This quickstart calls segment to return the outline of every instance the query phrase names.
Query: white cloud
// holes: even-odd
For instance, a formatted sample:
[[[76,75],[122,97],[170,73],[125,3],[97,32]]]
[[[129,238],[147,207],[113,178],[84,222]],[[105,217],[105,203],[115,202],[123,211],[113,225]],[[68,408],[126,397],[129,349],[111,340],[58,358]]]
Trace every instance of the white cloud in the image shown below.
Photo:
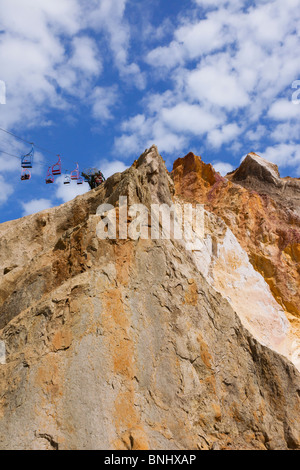
[[[246,133],[246,138],[251,141],[254,142],[259,142],[268,132],[268,131],[266,127],[267,126],[259,125],[255,128],[250,130]]]
[[[238,73],[230,68],[228,64],[230,58],[222,54],[214,57],[209,65],[201,65],[200,69],[187,73],[186,85],[189,95],[199,103],[207,101],[211,104],[230,110],[241,108],[246,106],[249,102],[249,97],[243,86],[239,79]]]
[[[300,48],[300,37],[298,33],[300,18],[300,0],[259,0],[251,3],[238,0],[221,0],[217,2],[209,0],[194,0],[195,9],[181,14],[170,40],[147,52],[145,61],[158,71],[157,75],[152,73],[153,79],[164,82],[164,92],[158,93],[153,90],[142,101],[143,111],[124,122],[121,127],[123,134],[115,140],[117,149],[121,144],[133,150],[144,141],[162,145],[163,151],[173,154],[174,146],[178,144],[178,152],[186,147],[196,135],[207,148],[219,149],[224,144],[236,152],[241,150],[249,140],[257,146],[267,137],[286,145],[299,138],[296,134],[296,126],[291,126],[289,121],[297,118],[299,109],[288,101],[281,98],[289,89],[292,97],[292,83],[300,77],[300,63],[297,52]],[[290,164],[298,165],[294,154],[287,152],[285,157]],[[274,121],[279,121],[278,125],[274,129]]]
[[[82,185],[78,185],[76,181],[72,181],[71,184],[64,184],[65,177],[62,175],[57,178],[55,182],[56,188],[56,192],[55,194],[57,199],[61,200],[64,203],[69,201],[80,195],[82,195],[86,193],[90,190],[88,183],[83,183]]]
[[[161,152],[170,153],[176,151],[180,151],[187,145],[187,137],[176,132],[177,120],[181,118],[175,109],[174,116],[166,110],[160,110],[160,114],[159,118],[150,116],[147,119],[145,115],[138,115],[123,123],[122,128],[123,131],[129,132],[129,134],[124,133],[123,135],[115,139],[115,151],[120,152],[125,156],[137,156],[145,149],[150,147],[155,143]]]
[[[86,101],[90,93],[89,91],[91,87],[91,80],[101,75],[103,68],[102,58],[99,51],[95,40],[85,36],[79,36],[73,38],[70,45],[71,51],[69,57],[65,57],[64,63],[58,63],[53,71],[52,76],[56,83],[61,87],[64,92]]]
[[[226,162],[222,162],[219,161],[215,162],[213,164],[214,169],[218,172],[223,176],[226,176],[228,173],[233,171],[234,169],[234,167],[230,164]]]
[[[142,147],[143,149],[142,141],[143,141],[137,134],[133,134],[129,135],[124,134],[119,137],[115,138],[114,147],[116,152],[121,152],[125,157],[132,156],[136,155],[139,152]]]
[[[169,46],[165,47],[160,46],[153,50],[149,52],[146,58],[146,62],[151,65],[155,67],[161,67],[165,68],[170,69],[178,65],[184,63],[184,51],[181,45],[177,42],[173,41]]]
[[[78,69],[87,72],[98,74],[102,71],[102,66],[101,57],[99,60],[100,53],[94,40],[88,37],[75,37],[72,42],[73,52],[72,56],[69,63]]]
[[[151,137],[149,137],[147,142],[145,148],[150,148],[154,144],[156,144],[161,152],[165,152],[169,154],[175,152],[179,152],[185,148],[187,144],[187,138],[183,135],[167,130],[164,125],[158,121],[153,123],[153,125]]]
[[[3,127],[15,126],[23,131],[26,126],[47,125],[47,110],[63,110],[67,119],[76,116],[76,102],[89,108],[92,117],[102,123],[117,118],[115,109],[123,113],[125,102],[128,107],[123,122],[119,124],[120,133],[115,139],[115,149],[125,156],[136,156],[155,142],[161,151],[173,155],[197,145],[197,139],[204,148],[220,149],[223,144],[236,151],[249,140],[257,147],[264,147],[263,141],[267,137],[275,143],[276,152],[271,155],[280,162],[298,166],[296,143],[298,138],[296,125],[290,125],[291,120],[298,120],[299,106],[292,106],[289,101],[288,92],[293,81],[300,78],[299,49],[300,0],[257,0],[253,2],[238,0],[194,0],[189,7],[182,8],[176,22],[168,20],[156,27],[159,20],[157,16],[146,32],[140,31],[141,47],[132,47],[133,34],[138,35],[139,25],[132,25],[132,2],[125,0],[2,0],[0,6],[0,48],[1,78],[7,84],[7,105],[0,107],[0,120]],[[19,163],[0,155],[0,162],[3,172],[15,171]],[[61,187],[60,199],[64,201],[77,195],[77,187]],[[24,148],[12,140],[2,148],[18,155]],[[149,87],[143,94],[131,94],[135,86],[143,90],[147,83]],[[155,40],[146,42],[144,38],[152,34]],[[113,82],[116,72],[120,83]],[[283,159],[279,154],[282,150],[286,154]]]
[[[47,103],[47,106],[62,106],[62,101],[56,90],[51,77],[55,78],[55,70],[58,65],[63,63],[65,59],[65,49],[62,41],[58,35],[58,31],[74,35],[79,29],[76,16],[76,2],[72,0],[53,0],[49,8],[49,3],[44,0],[37,2],[30,0],[26,2],[19,0],[2,0],[0,8],[1,12],[0,27],[2,31],[0,49],[0,61],[2,65],[1,74],[7,86],[7,103],[4,109],[0,108],[1,121],[6,128],[20,121],[25,125],[39,123],[44,114],[42,105]]]
[[[46,199],[34,199],[26,203],[22,202],[23,212],[23,216],[26,216],[40,212],[46,209],[52,208],[52,204],[50,200]]]
[[[208,143],[214,148],[220,148],[223,144],[228,143],[234,140],[242,131],[242,129],[238,127],[237,123],[233,123],[224,126],[220,129],[214,129],[209,132],[208,137]]]
[[[300,120],[300,109],[290,101],[288,101],[285,99],[281,99],[277,101],[271,106],[271,107],[268,113],[269,117],[270,117],[275,120],[282,121],[288,120],[294,118],[299,118]]]
[[[169,108],[163,108],[161,111],[161,120],[168,126],[175,131],[190,133],[197,135],[202,135],[213,129],[220,124],[221,121],[219,117],[207,111],[201,107],[196,105],[192,105],[185,103],[178,103],[175,107]]]
[[[300,144],[288,143],[290,144],[283,143],[266,148],[266,151],[259,153],[262,157],[284,168],[290,167],[294,167],[298,168],[298,173],[300,169]]]
[[[190,59],[195,59],[205,54],[213,52],[218,49],[222,49],[228,39],[228,30],[223,29],[223,22],[220,17],[218,20],[215,16],[194,24],[190,24],[179,27],[175,33],[175,37],[179,44],[182,44],[187,54]]]
[[[98,31],[103,31],[108,37],[111,50],[114,58],[114,62],[119,71],[121,76],[129,82],[134,84],[140,89],[144,89],[146,84],[145,79],[145,74],[141,71],[139,66],[134,62],[130,62],[128,58],[128,53],[130,46],[130,25],[125,18],[125,11],[127,0],[85,0],[83,3],[83,13],[86,18],[88,25]]]
[[[0,205],[4,204],[13,193],[14,191],[14,186],[10,183],[8,182],[6,178],[2,177],[4,176],[0,174],[0,190],[1,188],[0,195]]]
[[[299,137],[299,129],[298,125],[293,125],[292,123],[288,122],[286,123],[281,123],[277,125],[271,133],[271,137],[275,143],[285,142],[296,141]]]
[[[124,162],[118,160],[110,161],[106,160],[102,160],[98,166],[101,170],[106,179],[115,174],[116,173],[121,173],[125,171],[128,167]]]
[[[93,91],[89,99],[91,104],[93,116],[99,121],[106,121],[113,118],[111,111],[112,107],[116,104],[118,96],[117,88],[114,86],[110,87],[96,87]]]
[[[7,105],[0,107],[0,117],[3,127],[11,128],[17,124],[23,128],[27,126],[43,125],[49,110],[54,109],[69,111],[74,116],[74,109],[70,105],[70,95],[91,104],[90,96],[93,91],[93,80],[99,78],[104,69],[104,61],[108,58],[98,46],[96,38],[101,37],[102,42],[114,57],[114,65],[123,79],[141,89],[145,87],[145,76],[136,63],[130,61],[128,57],[130,46],[130,26],[124,16],[127,0],[50,0],[27,0],[2,0],[0,6],[0,25],[1,37],[0,48],[1,80],[5,81],[7,89]],[[112,92],[107,99],[112,99]],[[94,31],[92,38],[91,27]],[[97,104],[91,109],[94,111]]]
[[[237,7],[242,8],[245,2],[245,0],[218,0],[217,4],[215,0],[194,0],[194,2],[200,6],[207,8],[218,8],[218,6],[222,6]]]

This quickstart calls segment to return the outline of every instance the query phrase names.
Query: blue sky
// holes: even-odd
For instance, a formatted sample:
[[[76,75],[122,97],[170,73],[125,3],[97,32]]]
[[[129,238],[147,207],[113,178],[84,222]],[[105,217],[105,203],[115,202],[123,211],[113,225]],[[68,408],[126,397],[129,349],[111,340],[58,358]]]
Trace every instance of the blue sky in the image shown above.
[[[37,150],[31,181],[20,182],[20,160],[0,153],[0,222],[12,219],[63,203],[88,189],[86,185],[65,187],[59,177],[53,185],[45,185],[46,168],[55,162],[55,154],[61,154],[64,169],[72,172],[77,161],[81,169],[92,166],[99,166],[106,176],[126,168],[147,148],[156,143],[170,170],[175,159],[193,151],[223,173],[237,167],[246,153],[254,151],[279,165],[281,174],[300,177],[300,105],[296,104],[300,95],[300,36],[300,0],[225,0],[155,1],[134,0],[0,0],[0,80],[6,84],[6,104],[0,104],[0,126],[43,148],[51,150],[51,154]],[[29,150],[29,146],[0,131],[0,150],[18,156]]]

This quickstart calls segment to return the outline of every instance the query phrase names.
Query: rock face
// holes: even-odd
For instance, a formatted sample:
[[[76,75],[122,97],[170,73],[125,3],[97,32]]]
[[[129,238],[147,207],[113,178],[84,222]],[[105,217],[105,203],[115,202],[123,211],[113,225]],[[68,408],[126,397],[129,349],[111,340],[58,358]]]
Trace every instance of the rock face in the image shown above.
[[[263,276],[254,270],[245,250],[250,251],[247,242],[243,244],[226,219],[216,212],[216,194],[224,188],[231,188],[232,205],[243,196],[244,205],[239,208],[240,214],[252,196],[257,202],[262,197],[223,179],[193,155],[174,165],[174,185],[156,148],[152,146],[125,173],[113,175],[103,186],[62,206],[25,218],[0,225],[0,339],[6,347],[6,363],[0,366],[0,449],[300,449],[300,374],[288,358],[287,311],[276,300]],[[187,250],[186,240],[148,239],[101,240],[95,235],[100,219],[96,209],[104,203],[114,206],[120,219],[119,196],[127,196],[129,204],[181,204],[192,199],[210,201],[210,210],[205,214],[206,230],[202,245],[193,251]],[[251,297],[251,286],[259,283],[261,297],[250,306],[256,310],[252,318],[237,292],[240,287]],[[281,291],[277,297],[286,301]],[[271,319],[271,326],[267,329],[267,319]],[[278,209],[273,201],[273,213]],[[277,251],[277,239],[272,245]]]
[[[227,178],[233,182],[242,185],[248,189],[257,191],[260,195],[268,195],[280,205],[288,209],[293,211],[300,216],[300,179],[285,177],[287,178],[281,178],[277,166],[253,153],[250,153],[242,163],[240,167],[234,172],[228,175]]]
[[[243,249],[247,252],[251,263],[257,272],[261,274],[268,284],[275,299],[285,312],[290,324],[291,354],[294,358],[294,362],[300,363],[300,359],[295,352],[299,350],[300,326],[299,294],[300,286],[300,218],[299,211],[300,183],[299,179],[280,178],[277,167],[254,154],[248,155],[239,169],[224,178],[214,171],[213,167],[202,162],[201,158],[189,153],[185,158],[177,160],[174,165],[173,175],[177,197],[187,200],[204,204],[207,210],[222,218],[226,225],[233,232]]]

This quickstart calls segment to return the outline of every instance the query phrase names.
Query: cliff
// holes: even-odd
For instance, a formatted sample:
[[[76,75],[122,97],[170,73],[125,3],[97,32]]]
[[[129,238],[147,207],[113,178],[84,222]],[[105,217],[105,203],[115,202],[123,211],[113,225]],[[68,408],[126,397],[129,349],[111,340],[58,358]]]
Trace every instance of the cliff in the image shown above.
[[[0,366],[0,449],[300,449],[300,377],[292,343],[297,339],[299,273],[297,269],[298,235],[282,236],[299,230],[297,215],[271,198],[224,179],[192,154],[175,163],[173,175],[169,175],[155,146],[141,156],[127,171],[109,178],[104,185],[62,206],[0,225],[0,339],[6,347],[6,363]],[[120,196],[128,196],[128,205],[143,204],[149,209],[151,204],[181,205],[191,201],[205,204],[205,235],[193,249],[188,248],[188,239],[101,239],[96,234],[101,217],[98,207],[105,203],[116,208],[117,220],[121,217]],[[151,226],[151,220],[144,219],[144,227]],[[125,223],[132,224],[132,214]],[[284,223],[275,225],[284,216]],[[260,237],[254,243],[253,234]],[[276,261],[280,253],[283,260]]]
[[[300,365],[300,357],[295,351],[299,351],[300,325],[299,295],[300,283],[299,277],[300,247],[300,179],[280,178],[277,166],[254,154],[249,154],[237,170],[223,178],[209,164],[205,164],[201,158],[189,153],[185,158],[177,160],[174,164],[173,174],[177,197],[187,200],[204,204],[208,211],[212,212],[222,219],[234,234],[242,247],[247,252],[250,261],[255,270],[260,273],[269,286],[273,296],[278,304],[282,307],[289,322],[289,328],[293,350],[291,354],[296,362]]]

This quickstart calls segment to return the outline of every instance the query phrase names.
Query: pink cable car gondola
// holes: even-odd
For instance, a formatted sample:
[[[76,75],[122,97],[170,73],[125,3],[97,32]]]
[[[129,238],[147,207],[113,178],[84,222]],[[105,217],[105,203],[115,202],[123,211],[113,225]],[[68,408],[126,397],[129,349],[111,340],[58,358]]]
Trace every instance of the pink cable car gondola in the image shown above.
[[[76,169],[70,174],[71,180],[79,180],[79,166],[77,162],[76,167]]]
[[[22,170],[21,179],[23,181],[30,180],[31,178],[31,173],[28,169],[24,169]]]
[[[58,155],[59,159],[57,163],[52,166],[52,175],[57,176],[61,175],[62,169],[61,159],[60,155]]]
[[[46,184],[53,184],[54,182],[54,178],[51,172],[52,167],[50,167],[49,166],[48,171],[46,178]]]

